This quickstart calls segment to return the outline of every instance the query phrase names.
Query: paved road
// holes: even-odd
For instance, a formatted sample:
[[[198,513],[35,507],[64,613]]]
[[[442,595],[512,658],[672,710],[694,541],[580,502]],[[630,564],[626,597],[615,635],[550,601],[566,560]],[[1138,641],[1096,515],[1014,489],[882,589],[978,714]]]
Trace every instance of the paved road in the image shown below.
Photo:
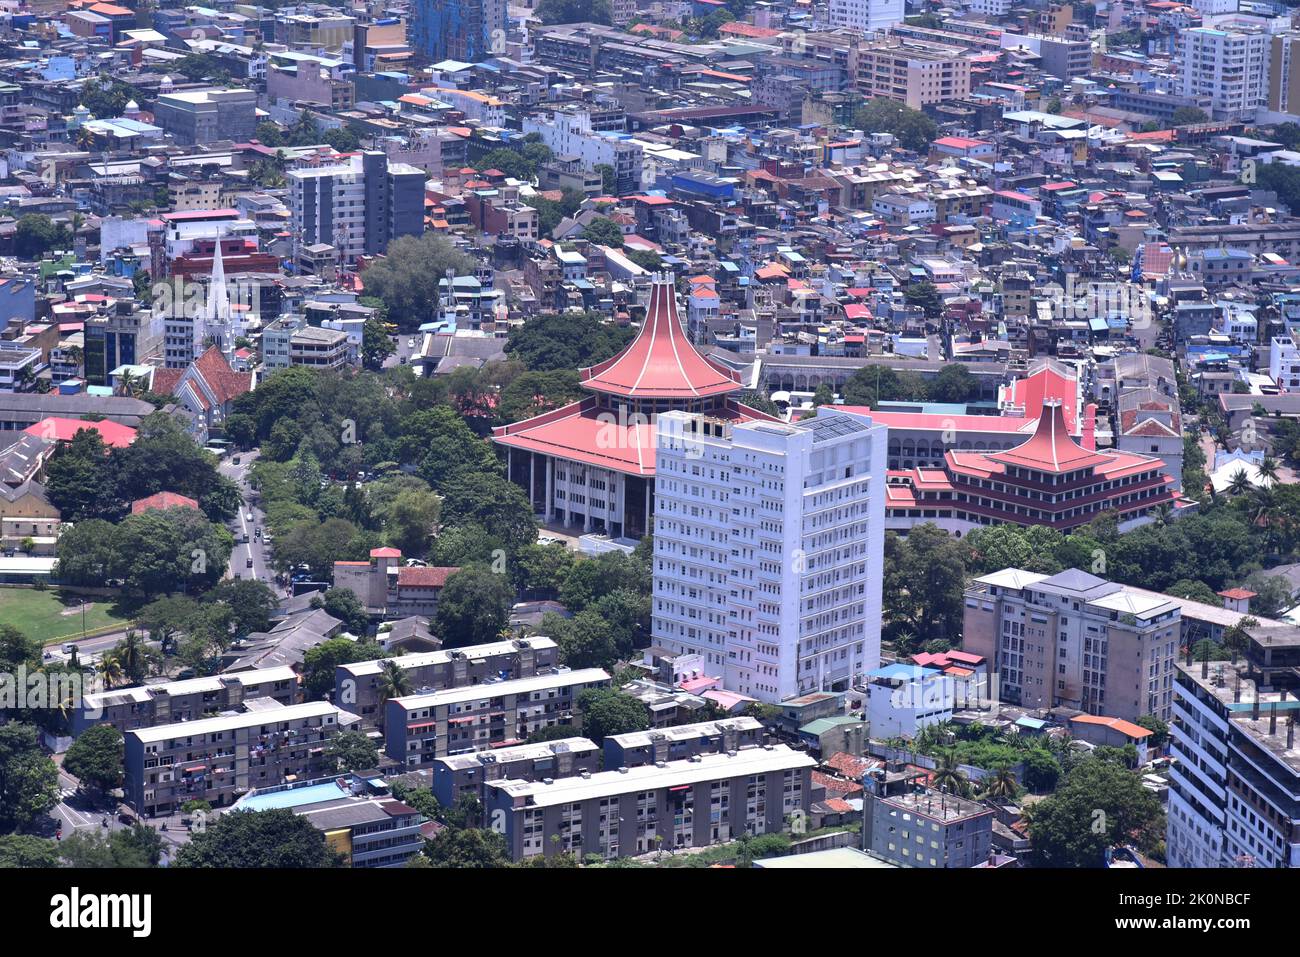
[[[261,509],[253,503],[254,491],[248,481],[248,472],[260,452],[254,451],[239,454],[240,463],[235,465],[233,456],[221,462],[218,467],[219,472],[237,483],[241,491],[242,506],[236,519],[230,523],[237,542],[231,554],[228,576],[238,578],[255,578],[264,582],[274,589],[279,596],[285,593],[275,582],[275,573],[271,566],[269,550],[257,533],[260,529],[265,534],[265,516]],[[242,539],[247,539],[247,544],[238,544]]]

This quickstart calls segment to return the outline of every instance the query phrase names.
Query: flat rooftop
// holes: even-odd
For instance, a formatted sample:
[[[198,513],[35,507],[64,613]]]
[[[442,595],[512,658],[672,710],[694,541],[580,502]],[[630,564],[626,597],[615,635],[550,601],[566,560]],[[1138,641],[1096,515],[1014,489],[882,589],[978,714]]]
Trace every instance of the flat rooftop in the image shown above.
[[[349,714],[329,702],[319,701],[279,707],[272,710],[236,714],[157,726],[127,732],[128,737],[133,735],[145,743],[162,741],[184,737],[194,737],[223,731],[239,729],[264,724],[278,724],[291,721],[315,718],[331,714],[345,716]],[[345,723],[341,716],[339,724]]]
[[[552,783],[512,780],[489,783],[489,788],[499,789],[516,799],[523,798],[523,807],[544,807],[577,802],[635,791],[681,788],[718,779],[813,767],[818,764],[814,759],[785,745],[751,747],[728,753],[705,755],[681,761],[665,762],[663,768],[656,764],[556,779]]]
[[[624,749],[648,746],[658,741],[666,741],[671,742],[696,740],[703,737],[720,736],[727,731],[762,731],[763,723],[754,717],[743,716],[738,718],[696,723],[609,736],[606,740],[617,742]]]
[[[517,761],[537,760],[564,753],[589,754],[598,750],[598,745],[584,737],[571,737],[552,741],[520,745],[512,747],[448,756],[436,759],[435,764],[441,764],[453,770],[481,767],[485,764],[505,764]]]
[[[908,793],[881,798],[879,802],[930,820],[947,824],[970,819],[992,813],[990,809],[981,804],[952,795],[930,790]]]
[[[520,650],[519,644],[513,639],[451,649],[445,649],[348,664],[339,666],[355,677],[379,674],[385,661],[394,661],[403,669],[411,669],[447,663],[462,656],[473,661],[515,653]],[[538,636],[523,639],[527,647],[537,650],[556,648],[556,643],[549,637]]]
[[[1229,711],[1231,725],[1295,773],[1300,773],[1300,743],[1287,746],[1287,720],[1292,717],[1300,722],[1300,700],[1286,691],[1259,691],[1254,680],[1248,677],[1246,662],[1233,665],[1230,661],[1209,662],[1206,676],[1202,678],[1202,663],[1198,662],[1189,667],[1180,661],[1177,670],[1218,700]],[[1276,731],[1269,731],[1274,710],[1276,708]],[[1257,699],[1259,704],[1259,719],[1252,718]]]
[[[463,687],[440,690],[425,694],[389,699],[407,711],[501,696],[509,694],[525,694],[530,692],[610,680],[609,674],[602,669],[592,668],[556,672],[516,679],[484,683]]]

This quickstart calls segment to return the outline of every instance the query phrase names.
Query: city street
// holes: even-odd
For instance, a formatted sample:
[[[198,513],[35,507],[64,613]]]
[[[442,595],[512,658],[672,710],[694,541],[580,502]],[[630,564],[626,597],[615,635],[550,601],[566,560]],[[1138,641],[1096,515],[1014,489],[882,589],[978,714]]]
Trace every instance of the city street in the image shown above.
[[[239,514],[230,525],[237,542],[231,554],[228,575],[233,578],[255,578],[266,583],[280,596],[286,593],[275,581],[275,574],[270,562],[270,552],[258,531],[264,536],[266,532],[264,512],[254,503],[255,491],[248,482],[249,469],[260,453],[256,450],[225,458],[218,466],[219,473],[236,482],[240,489],[242,504]],[[239,457],[239,464],[235,464],[234,457]]]

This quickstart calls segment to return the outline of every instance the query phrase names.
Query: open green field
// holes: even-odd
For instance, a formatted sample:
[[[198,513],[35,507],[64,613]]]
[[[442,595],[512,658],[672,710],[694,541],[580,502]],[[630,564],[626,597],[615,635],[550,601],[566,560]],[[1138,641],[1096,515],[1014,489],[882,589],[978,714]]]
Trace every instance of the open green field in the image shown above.
[[[59,590],[53,588],[43,591],[25,588],[0,587],[0,624],[12,625],[29,637],[48,643],[64,637],[79,637],[82,632],[82,618],[79,600],[72,596],[63,596]],[[114,614],[112,602],[99,599],[87,600],[85,612],[85,627],[88,632],[123,623],[127,620]]]

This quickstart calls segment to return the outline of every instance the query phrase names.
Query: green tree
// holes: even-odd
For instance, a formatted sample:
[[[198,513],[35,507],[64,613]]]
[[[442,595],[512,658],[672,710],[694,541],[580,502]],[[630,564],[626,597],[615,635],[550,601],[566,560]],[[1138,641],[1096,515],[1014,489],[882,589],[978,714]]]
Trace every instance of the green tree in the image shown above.
[[[530,371],[568,371],[597,364],[614,355],[629,343],[636,332],[605,323],[598,313],[581,312],[543,315],[511,330],[504,347],[506,354],[522,361]]]
[[[1183,106],[1174,110],[1171,120],[1171,126],[1175,127],[1207,123],[1210,119],[1209,115],[1203,110],[1197,107]]]
[[[1157,797],[1143,787],[1140,776],[1119,765],[1091,756],[1075,765],[1055,794],[1035,804],[1029,812],[1030,829],[1036,860],[1045,867],[1101,867],[1107,849],[1116,845],[1133,843],[1148,853],[1158,849],[1164,833],[1164,817]]]
[[[1055,789],[1062,771],[1060,763],[1055,756],[1044,750],[1035,748],[1026,752],[1023,757],[1024,770],[1023,775],[1025,784],[1030,790],[1040,793],[1049,792]]]
[[[364,605],[354,592],[346,588],[330,588],[312,600],[312,606],[323,609],[326,613],[342,621],[346,630],[353,635],[363,636],[369,631],[370,617]]]
[[[346,638],[336,637],[325,641],[305,651],[303,666],[303,679],[304,693],[309,700],[320,700],[335,689],[336,668],[340,665],[380,659],[384,653],[380,646],[370,641],[355,642]],[[351,701],[334,702],[345,708],[350,704],[355,704],[355,698]]]
[[[898,138],[899,144],[905,149],[915,152],[925,151],[938,133],[937,123],[921,111],[912,109],[894,100],[877,97],[872,99],[855,113],[853,121],[856,129],[890,133]]]
[[[278,604],[276,596],[270,587],[263,582],[253,579],[224,580],[203,596],[204,602],[221,604],[229,608],[235,639],[241,639],[254,632],[261,632],[269,629]]]
[[[1144,715],[1137,718],[1135,724],[1152,732],[1152,736],[1149,743],[1153,747],[1157,749],[1163,748],[1170,738],[1170,731],[1169,726],[1166,722],[1154,715]]]
[[[232,869],[276,868],[325,868],[341,866],[342,860],[326,845],[324,834],[307,820],[285,808],[258,812],[236,812],[223,815],[201,832],[194,834],[189,843],[182,846],[175,859],[174,866]]]
[[[399,549],[408,557],[421,557],[427,553],[431,536],[438,524],[441,511],[441,501],[432,491],[413,489],[399,493],[392,501],[382,518],[386,527],[385,538],[390,545]]]
[[[65,224],[56,224],[49,216],[42,214],[29,214],[21,217],[18,221],[13,238],[13,248],[16,255],[23,259],[38,260],[51,251],[70,248],[72,241],[71,232]]]
[[[534,12],[544,25],[575,23],[590,23],[608,25],[612,22],[609,0],[540,0]]]
[[[488,642],[497,639],[507,625],[515,593],[507,577],[483,565],[470,565],[449,576],[439,596],[435,621],[435,628],[445,647],[457,647]]]
[[[612,688],[608,689],[589,689],[580,695],[579,707],[582,717],[581,735],[598,743],[608,736],[649,729],[650,717],[648,708],[640,701],[632,696]]]
[[[617,177],[615,168],[609,164],[597,164],[593,167],[593,171],[601,175],[602,181],[602,192],[606,195],[617,195]]]
[[[379,752],[374,742],[365,734],[359,731],[344,731],[332,738],[326,750],[326,757],[336,762],[336,770],[348,772],[369,770],[377,767],[379,762]]]
[[[56,841],[31,835],[10,834],[0,836],[0,869],[13,868],[53,868],[58,866],[59,859]]]
[[[449,240],[430,232],[417,237],[411,236],[399,237],[389,244],[386,254],[365,269],[364,280],[367,294],[383,301],[390,321],[406,331],[432,319],[435,306],[439,299],[439,283],[450,269],[455,275],[472,274],[477,266],[474,259],[456,248]]]
[[[596,244],[621,249],[623,245],[623,235],[621,229],[610,219],[603,217],[595,217],[584,228],[581,235],[583,239]]]
[[[59,792],[57,768],[52,760],[42,752],[37,728],[33,725],[12,722],[0,725],[0,830],[7,831],[28,829],[42,818],[59,802]]]
[[[380,370],[385,360],[394,353],[395,348],[389,328],[378,315],[372,315],[364,322],[361,352],[364,367],[371,370]]]
[[[474,828],[465,829],[447,828],[438,833],[434,838],[427,840],[421,855],[423,865],[441,868],[503,868],[511,865],[504,837],[496,832]]]

